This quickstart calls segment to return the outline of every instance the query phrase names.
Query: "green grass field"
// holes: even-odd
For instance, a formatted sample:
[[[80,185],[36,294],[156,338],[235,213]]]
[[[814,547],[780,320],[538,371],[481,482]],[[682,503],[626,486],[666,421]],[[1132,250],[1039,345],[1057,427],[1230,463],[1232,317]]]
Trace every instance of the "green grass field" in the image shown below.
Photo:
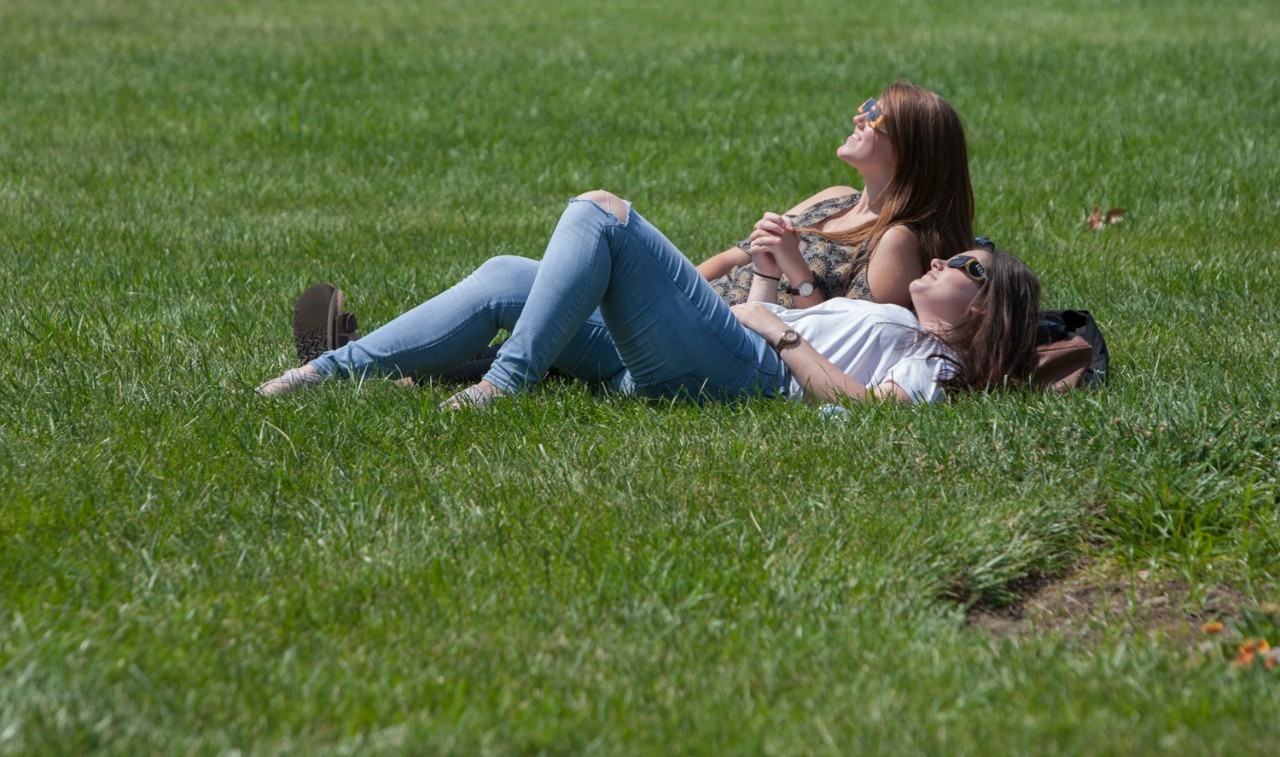
[[[0,754],[162,753],[1267,754],[1280,736],[1280,670],[1231,665],[1200,623],[1220,618],[1230,634],[1280,636],[1271,608],[1280,597],[1280,331],[1275,324],[1280,293],[1280,16],[1271,0],[1220,2],[992,0],[645,2],[365,0],[0,0],[0,570]],[[315,279],[341,285],[367,329],[443,289],[493,254],[538,255],[568,196],[602,186],[629,198],[696,261],[732,245],[760,215],[857,177],[833,157],[856,104],[900,76],[945,94],[966,119],[978,205],[977,228],[1042,272],[1048,306],[1092,309],[1112,347],[1112,380],[1101,392],[1060,396],[992,395],[929,408],[872,407],[826,422],[810,407],[763,401],[700,408],[596,397],[582,387],[556,383],[492,413],[440,413],[449,386],[332,385],[272,402],[245,392],[291,363],[291,300]],[[1125,222],[1093,233],[1083,223],[1093,205],[1127,207]]]

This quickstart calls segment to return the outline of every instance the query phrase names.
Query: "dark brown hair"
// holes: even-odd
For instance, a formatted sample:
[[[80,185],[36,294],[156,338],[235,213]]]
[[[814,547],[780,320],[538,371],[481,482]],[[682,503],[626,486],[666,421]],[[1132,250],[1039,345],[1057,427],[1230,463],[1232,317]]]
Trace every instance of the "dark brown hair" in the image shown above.
[[[898,81],[886,88],[877,98],[885,118],[883,132],[893,146],[896,162],[894,173],[884,192],[882,209],[877,218],[853,229],[824,235],[840,244],[858,246],[866,242],[873,250],[880,237],[892,226],[905,225],[916,235],[921,255],[921,265],[927,267],[930,259],[950,257],[972,247],[974,204],[964,131],[958,114],[941,96],[905,81]]]
[[[962,319],[945,333],[937,335],[955,355],[954,373],[942,383],[949,393],[1000,386],[1016,386],[1025,383],[1036,366],[1036,348],[1039,313],[1040,284],[1034,272],[1016,256],[997,250],[989,250],[989,263],[984,266],[989,278],[981,287]]]

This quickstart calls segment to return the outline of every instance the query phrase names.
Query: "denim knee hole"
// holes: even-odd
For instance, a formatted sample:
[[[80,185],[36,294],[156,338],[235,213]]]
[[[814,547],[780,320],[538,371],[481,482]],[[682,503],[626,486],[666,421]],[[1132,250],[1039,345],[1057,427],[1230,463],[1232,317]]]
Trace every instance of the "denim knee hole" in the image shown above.
[[[577,196],[574,200],[590,202],[603,211],[612,215],[622,226],[626,226],[629,219],[630,203],[606,190],[593,190]]]

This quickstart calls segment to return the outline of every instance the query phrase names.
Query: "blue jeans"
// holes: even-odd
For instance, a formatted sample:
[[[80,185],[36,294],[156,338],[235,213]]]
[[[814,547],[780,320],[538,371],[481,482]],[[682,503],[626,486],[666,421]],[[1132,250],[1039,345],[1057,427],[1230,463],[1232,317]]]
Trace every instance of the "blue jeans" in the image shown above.
[[[538,261],[514,256],[500,256],[489,259],[462,282],[347,345],[323,354],[310,363],[324,376],[408,375],[412,376],[441,374],[472,359],[482,349],[490,343],[501,329],[513,330],[524,308],[539,267]],[[589,382],[612,382],[624,369],[602,317],[598,313],[589,318],[569,345],[556,358],[554,366],[569,376]]]
[[[625,392],[658,397],[692,396],[723,398],[778,394],[790,379],[784,364],[763,338],[740,325],[724,301],[670,241],[629,206],[625,222],[592,200],[574,199],[564,211],[540,263],[513,257],[492,258],[464,281],[355,342],[321,356],[311,364],[328,377],[344,369],[352,374],[441,372],[468,360],[503,328],[512,330],[485,378],[508,394],[517,394],[541,379],[551,365],[578,379],[607,382]]]

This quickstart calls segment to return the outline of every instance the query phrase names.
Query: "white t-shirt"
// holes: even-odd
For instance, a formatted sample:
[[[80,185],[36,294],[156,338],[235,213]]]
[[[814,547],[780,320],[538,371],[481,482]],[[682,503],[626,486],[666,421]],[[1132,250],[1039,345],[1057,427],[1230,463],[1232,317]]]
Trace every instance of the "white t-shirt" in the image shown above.
[[[946,396],[939,383],[955,368],[942,356],[954,357],[939,340],[923,335],[919,322],[910,311],[900,306],[846,298],[835,298],[806,309],[788,310],[776,305],[767,305],[812,346],[845,374],[873,391],[881,383],[891,381],[904,390],[913,402],[934,402]],[[793,375],[789,395],[795,399],[803,397],[803,388]]]

